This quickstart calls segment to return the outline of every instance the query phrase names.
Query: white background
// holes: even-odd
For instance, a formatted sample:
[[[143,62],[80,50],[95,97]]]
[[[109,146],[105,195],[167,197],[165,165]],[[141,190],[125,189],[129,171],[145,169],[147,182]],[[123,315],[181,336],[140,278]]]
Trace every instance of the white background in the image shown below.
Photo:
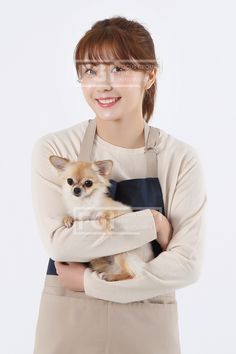
[[[207,228],[204,263],[201,278],[197,283],[177,291],[182,354],[235,354],[235,300],[236,296],[235,277],[236,262],[235,221],[236,216],[235,205],[235,157],[236,147],[235,126],[236,112],[235,107],[236,59],[235,36],[235,1],[188,0],[142,1],[58,1],[29,1],[1,1],[0,35],[1,64],[0,68],[1,102],[0,108],[1,126],[1,268],[1,306],[0,311],[1,331],[0,352],[6,354],[32,354],[39,303],[48,260],[48,256],[42,246],[31,206],[30,174],[32,146],[41,135],[67,127],[94,116],[83,97],[77,79],[73,61],[74,48],[79,40],[95,21],[118,15],[140,21],[150,32],[155,43],[157,56],[161,65],[161,72],[158,78],[158,89],[155,113],[150,123],[187,142],[197,149],[203,162],[208,193]]]

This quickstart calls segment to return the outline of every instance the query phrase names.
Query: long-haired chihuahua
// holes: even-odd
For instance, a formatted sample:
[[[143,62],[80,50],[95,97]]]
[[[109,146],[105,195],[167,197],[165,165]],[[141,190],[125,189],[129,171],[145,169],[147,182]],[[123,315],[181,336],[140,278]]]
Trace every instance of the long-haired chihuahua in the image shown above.
[[[75,220],[97,220],[105,234],[109,234],[112,229],[110,220],[116,217],[126,213],[132,212],[132,207],[115,200],[108,196],[108,188],[111,184],[109,180],[113,165],[113,160],[83,161],[73,161],[59,156],[51,155],[49,159],[52,165],[57,169],[62,185],[62,191],[68,214],[64,216],[63,221],[64,226],[68,228],[72,227]],[[113,281],[133,278],[135,274],[129,269],[126,257],[127,253],[120,253],[110,256],[106,256],[94,259],[89,262],[89,266],[95,271],[102,273],[102,278],[108,281]],[[76,217],[73,216],[76,209]]]

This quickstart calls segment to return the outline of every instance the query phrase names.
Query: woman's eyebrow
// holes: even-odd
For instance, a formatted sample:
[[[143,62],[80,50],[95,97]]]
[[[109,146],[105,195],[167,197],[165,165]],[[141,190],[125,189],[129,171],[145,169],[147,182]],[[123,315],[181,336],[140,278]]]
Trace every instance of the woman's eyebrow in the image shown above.
[[[109,60],[95,61],[97,60],[92,61],[88,60],[87,62],[86,59],[83,63],[83,65],[87,65],[88,64],[93,66],[97,66],[101,64],[112,65],[116,65],[120,62],[116,60],[111,61]]]
[[[93,66],[97,66],[98,64],[96,62],[86,61],[81,64],[84,66],[89,65]]]

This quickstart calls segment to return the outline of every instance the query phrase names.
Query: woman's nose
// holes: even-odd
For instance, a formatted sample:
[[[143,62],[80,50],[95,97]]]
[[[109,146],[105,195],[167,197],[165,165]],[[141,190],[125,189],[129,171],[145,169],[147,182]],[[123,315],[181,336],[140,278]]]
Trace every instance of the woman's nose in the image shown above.
[[[112,86],[111,77],[110,73],[109,68],[105,68],[107,69],[103,69],[98,73],[97,80],[98,85],[103,88],[105,87],[107,88],[108,86],[108,88]]]

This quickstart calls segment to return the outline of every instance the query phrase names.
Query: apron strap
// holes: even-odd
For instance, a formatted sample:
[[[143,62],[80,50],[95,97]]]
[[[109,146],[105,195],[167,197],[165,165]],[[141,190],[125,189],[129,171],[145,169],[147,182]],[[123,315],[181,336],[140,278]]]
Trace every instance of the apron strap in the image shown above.
[[[147,166],[147,176],[150,177],[157,177],[158,175],[158,145],[160,133],[160,131],[158,128],[151,126],[150,127],[146,121],[144,121],[145,126],[145,130],[147,133],[147,139],[144,141],[146,142],[145,146],[145,150]]]
[[[96,120],[95,118],[93,119],[89,119],[89,122],[84,135],[80,148],[80,152],[78,158],[78,160],[83,161],[91,161],[92,153],[93,143],[96,133]]]

